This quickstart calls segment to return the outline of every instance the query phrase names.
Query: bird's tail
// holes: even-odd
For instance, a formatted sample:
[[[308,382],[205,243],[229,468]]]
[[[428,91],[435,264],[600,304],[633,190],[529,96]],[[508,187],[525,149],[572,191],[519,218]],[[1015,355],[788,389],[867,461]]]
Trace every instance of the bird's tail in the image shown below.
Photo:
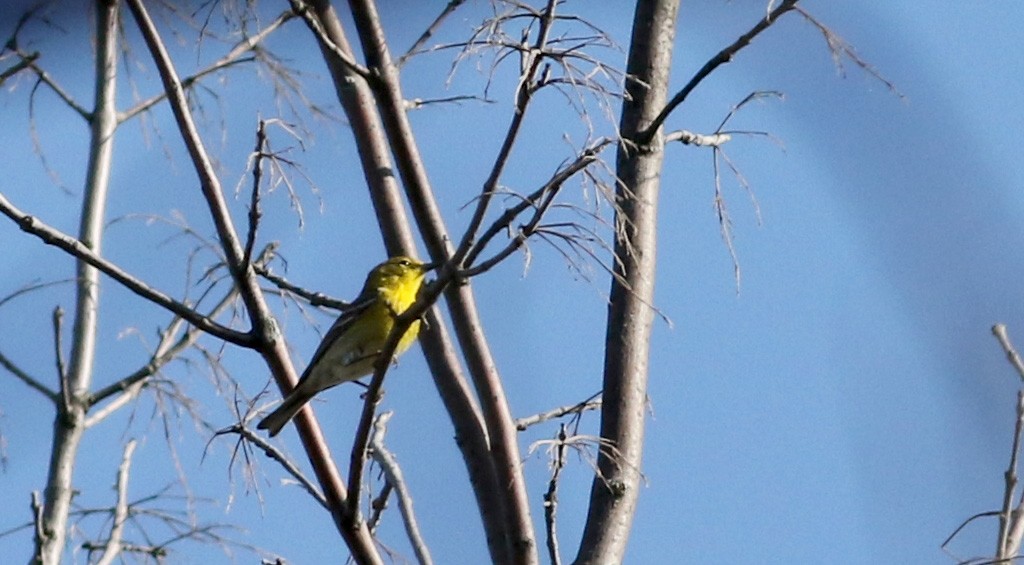
[[[315,392],[311,393],[307,392],[300,386],[294,390],[286,397],[281,405],[258,423],[257,428],[268,430],[270,437],[276,436],[283,428],[314,396]]]

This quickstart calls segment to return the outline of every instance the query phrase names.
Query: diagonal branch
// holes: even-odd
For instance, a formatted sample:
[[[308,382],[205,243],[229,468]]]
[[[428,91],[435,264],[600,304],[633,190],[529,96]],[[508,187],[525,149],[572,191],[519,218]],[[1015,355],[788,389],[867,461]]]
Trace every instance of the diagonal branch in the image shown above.
[[[267,266],[261,265],[255,265],[255,272],[281,290],[299,296],[313,306],[321,306],[340,311],[344,311],[352,307],[349,302],[337,299],[318,291],[312,291],[294,284],[290,282],[283,277],[275,274]]]
[[[38,57],[36,53],[28,54],[18,51],[19,56],[24,60],[30,60],[28,66],[37,77],[38,81],[51,89],[64,103],[81,117],[87,121],[92,120],[92,113],[87,109],[76,101],[61,85],[43,69],[37,65],[35,61]]]
[[[40,55],[37,51],[21,56],[18,62],[6,69],[0,72],[0,86],[2,86],[6,80],[23,70],[32,66],[32,65],[39,57]]]
[[[443,22],[447,18],[460,6],[465,3],[465,0],[450,0],[443,10],[413,44],[407,50],[405,54],[398,58],[396,65],[401,68],[409,58],[418,52],[421,47],[437,32]]]
[[[274,376],[280,390],[291,390],[298,380],[285,343],[260,289],[252,264],[244,264],[242,248],[211,161],[199,136],[182,88],[165,46],[141,0],[127,0],[148,47],[156,63],[180,131],[192,161],[224,252],[225,261],[238,289],[252,324],[257,348]],[[332,459],[321,429],[311,411],[303,410],[298,417],[297,423],[304,450],[324,491],[336,527],[347,543],[356,561],[379,564],[382,560],[364,523],[352,528],[346,524],[345,516],[350,513],[349,506],[358,502],[350,498],[337,468]]]
[[[509,160],[524,119],[529,104],[536,89],[535,81],[544,58],[542,54],[547,44],[555,12],[556,0],[550,0],[543,14],[535,43],[530,51],[523,53],[525,60],[515,95],[515,105],[513,115],[490,173],[484,183],[474,211],[453,259],[456,263],[460,263],[469,253],[480,228],[492,198],[497,191],[500,179]]]
[[[14,376],[25,384],[43,395],[56,404],[60,400],[58,393],[52,390],[41,382],[27,373],[19,367],[10,359],[2,353],[0,353],[0,365]]]
[[[326,0],[311,0],[323,28],[323,34],[317,35],[326,64],[332,76],[337,94],[352,127],[368,189],[385,245],[390,255],[415,253],[415,245],[396,178],[387,137],[402,132],[405,139],[394,146],[399,171],[406,184],[408,198],[431,256],[436,261],[450,256],[449,239],[412,137],[400,90],[377,102],[366,81],[330,54],[329,43],[352,53],[344,29],[331,3]],[[496,562],[508,562],[503,504],[507,490],[496,474],[489,433],[463,374],[456,350],[445,324],[435,309],[430,311],[426,318],[431,327],[423,331],[420,339],[431,374],[455,430],[456,443],[462,454],[482,519],[492,560]],[[381,44],[368,51],[376,54],[387,46]],[[469,289],[464,287],[458,291],[470,296]],[[386,125],[396,121],[402,123],[394,127]]]
[[[120,283],[133,293],[176,314],[207,333],[224,340],[245,347],[252,347],[253,341],[251,335],[221,325],[162,292],[154,289],[108,260],[98,255],[77,239],[54,228],[15,207],[4,195],[0,193],[0,213],[10,218],[24,231],[36,236],[46,244],[54,246],[91,265]]]
[[[265,439],[240,423],[217,431],[214,435],[217,436],[232,433],[236,434],[261,450],[272,460],[276,462],[294,479],[323,507],[330,510],[329,502],[320,490],[286,455]]]
[[[225,55],[207,67],[181,80],[182,87],[187,89],[207,76],[237,64],[253,61],[252,57],[242,57],[247,53],[254,50],[269,35],[295,16],[294,12],[289,10],[281,14],[256,34],[246,38],[239,42]],[[119,123],[127,121],[148,110],[168,97],[167,92],[164,91],[136,104],[131,108],[119,114],[118,119]]]
[[[161,340],[153,356],[148,363],[131,374],[89,395],[85,402],[88,407],[93,407],[114,394],[121,393],[121,396],[88,418],[85,423],[86,427],[91,427],[99,422],[135,397],[140,389],[137,385],[158,372],[161,368],[197,342],[204,332],[195,326],[190,326],[178,340],[172,343],[172,339],[184,319],[177,317],[162,334]],[[214,319],[230,306],[237,297],[237,289],[232,288],[212,310],[207,318]]]
[[[780,4],[759,21],[748,31],[705,63],[683,88],[674,95],[645,129],[639,132],[634,139],[635,143],[641,146],[649,144],[672,111],[685,101],[689,94],[705,79],[721,65],[731,62],[738,52],[750,44],[755,37],[775,23],[780,16],[796,8],[797,0],[783,0]]]
[[[264,334],[271,316],[266,305],[261,299],[261,294],[252,272],[244,263],[242,245],[234,228],[217,174],[199,134],[187,102],[183,87],[164,44],[141,0],[128,0],[128,4],[137,22],[146,44],[157,66],[181,135],[200,183],[200,187],[216,229],[228,268],[239,288],[240,294],[252,319],[254,330],[263,340],[268,338]]]
[[[349,51],[333,41],[325,30],[323,23],[310,5],[305,0],[289,0],[293,10],[300,16],[314,34],[320,41],[322,46],[342,63],[348,69],[368,82],[372,82],[376,76],[369,69],[357,63]]]
[[[553,202],[557,193],[565,182],[597,160],[601,151],[613,142],[609,139],[601,139],[582,152],[573,162],[557,171],[547,183],[526,197],[518,204],[508,209],[486,229],[476,241],[466,257],[467,268],[458,274],[463,277],[470,277],[489,269],[519,249],[534,232]],[[529,208],[534,208],[534,213],[529,221],[518,229],[516,237],[492,257],[478,264],[474,264],[479,255],[487,245],[497,234],[510,228],[513,220]]]

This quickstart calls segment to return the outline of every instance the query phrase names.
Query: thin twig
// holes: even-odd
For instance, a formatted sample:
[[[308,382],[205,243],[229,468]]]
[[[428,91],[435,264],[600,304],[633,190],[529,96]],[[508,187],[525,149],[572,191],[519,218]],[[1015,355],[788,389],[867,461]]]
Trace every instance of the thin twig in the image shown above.
[[[472,216],[452,260],[459,264],[471,252],[491,200],[497,189],[502,175],[509,161],[511,154],[524,120],[526,111],[536,89],[535,81],[544,59],[543,54],[547,45],[555,12],[556,0],[549,0],[545,9],[541,16],[536,40],[531,50],[523,54],[522,70],[516,90],[514,112],[510,123],[506,131],[502,144],[488,177],[485,181]]]
[[[402,67],[408,59],[418,51],[438,30],[446,18],[452,14],[455,10],[465,2],[465,0],[450,0],[443,10],[420,36],[396,62],[397,67]]]
[[[581,402],[563,406],[544,412],[515,420],[515,425],[518,430],[523,431],[532,426],[549,420],[563,417],[572,414],[579,414],[583,412],[600,408],[602,402],[601,393],[599,392]]]
[[[368,522],[368,527],[371,533],[375,534],[378,526],[383,515],[383,511],[387,508],[388,503],[388,499],[393,491],[393,487],[390,482],[385,482],[379,493],[371,502],[370,506],[373,512]]]
[[[102,558],[98,561],[96,565],[110,565],[122,551],[124,526],[129,516],[128,483],[132,457],[137,444],[136,440],[132,439],[125,446],[116,481],[117,499],[113,515],[113,522],[110,534],[104,549]]]
[[[535,231],[546,212],[554,202],[554,198],[565,182],[595,162],[603,149],[612,144],[612,140],[603,138],[581,152],[574,161],[557,171],[547,183],[526,197],[518,204],[508,209],[491,224],[473,244],[466,256],[465,261],[466,268],[459,273],[459,277],[470,277],[489,269],[520,248]],[[508,229],[517,216],[531,207],[535,212],[526,224],[519,228],[517,236],[490,258],[475,265],[477,258],[490,241],[499,233]]]
[[[351,55],[332,41],[314,11],[305,0],[289,0],[293,10],[300,16],[314,34],[321,42],[323,46],[350,70],[369,82],[373,82],[375,75],[369,69],[357,63]]]
[[[89,395],[86,401],[88,407],[93,407],[112,395],[120,393],[118,397],[98,410],[91,413],[84,423],[86,428],[94,426],[135,398],[145,385],[149,378],[158,373],[163,366],[175,359],[183,352],[195,344],[204,333],[193,326],[189,327],[177,341],[172,342],[182,318],[176,318],[162,334],[161,340],[149,362],[129,375]],[[232,288],[211,311],[208,317],[215,318],[233,304],[238,295],[236,286]]]
[[[31,66],[40,55],[38,52],[33,52],[21,57],[19,61],[12,66],[0,73],[0,86],[1,88],[5,81],[19,72]]]
[[[546,544],[548,549],[551,565],[561,565],[556,521],[558,500],[557,491],[560,474],[565,464],[566,441],[567,436],[566,425],[562,424],[559,429],[553,449],[552,462],[552,473],[547,490],[544,495],[544,510],[547,535]]]
[[[260,208],[260,187],[263,171],[263,160],[266,155],[267,136],[265,128],[266,122],[261,119],[258,123],[255,147],[253,151],[254,159],[252,170],[253,181],[248,216],[248,228],[243,257],[243,264],[250,263],[252,252],[255,242],[259,221],[262,215]]]
[[[252,58],[241,58],[244,54],[254,49],[271,33],[279,28],[286,22],[295,17],[294,13],[289,10],[284,12],[253,36],[248,37],[239,42],[224,56],[207,67],[181,80],[183,88],[188,88],[199,81],[204,77],[239,63],[252,61]],[[149,109],[167,98],[167,92],[164,91],[137,104],[128,110],[121,113],[118,118],[118,122],[124,122]]]
[[[372,434],[369,441],[370,454],[380,467],[387,479],[387,483],[392,486],[399,500],[399,507],[409,540],[417,557],[418,562],[422,565],[431,565],[432,561],[428,548],[419,530],[418,524],[412,507],[412,497],[396,458],[384,445],[384,438],[388,421],[393,416],[393,412],[389,411],[378,416],[374,421]]]
[[[261,450],[271,459],[276,462],[294,479],[323,507],[330,510],[328,503],[325,496],[313,481],[306,477],[298,467],[282,452],[258,434],[254,433],[242,424],[236,424],[217,431],[213,436],[219,436],[229,434],[237,434],[242,439],[254,445]]]
[[[0,365],[18,379],[31,388],[42,394],[54,403],[60,402],[60,395],[29,374],[19,367],[10,359],[2,353],[0,353]]]
[[[36,75],[40,84],[44,84],[48,87],[70,108],[86,121],[92,120],[92,113],[78,102],[45,71],[36,64],[33,59],[29,66]],[[32,54],[19,53],[22,58],[31,57]]]
[[[285,278],[275,274],[271,271],[269,267],[257,265],[254,270],[258,275],[270,282],[282,290],[296,295],[306,300],[309,304],[319,307],[324,307],[340,311],[348,310],[351,306],[350,302],[331,297],[318,291],[312,291],[289,282]]]

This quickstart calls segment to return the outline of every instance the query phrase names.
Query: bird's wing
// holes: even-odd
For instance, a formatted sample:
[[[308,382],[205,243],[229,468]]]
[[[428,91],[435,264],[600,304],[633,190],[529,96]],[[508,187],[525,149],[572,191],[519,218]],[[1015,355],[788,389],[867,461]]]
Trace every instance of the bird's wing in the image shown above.
[[[355,321],[373,305],[377,299],[376,294],[367,295],[367,293],[362,293],[351,305],[333,324],[318,346],[301,377],[300,382],[306,378],[337,339],[344,335]]]

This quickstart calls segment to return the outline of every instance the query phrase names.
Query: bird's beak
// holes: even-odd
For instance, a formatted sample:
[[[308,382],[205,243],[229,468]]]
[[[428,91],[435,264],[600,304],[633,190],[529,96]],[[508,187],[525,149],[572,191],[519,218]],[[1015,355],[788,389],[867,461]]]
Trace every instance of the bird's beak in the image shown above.
[[[428,272],[438,268],[444,264],[443,262],[431,262],[429,263],[424,263],[421,267],[422,272]]]

